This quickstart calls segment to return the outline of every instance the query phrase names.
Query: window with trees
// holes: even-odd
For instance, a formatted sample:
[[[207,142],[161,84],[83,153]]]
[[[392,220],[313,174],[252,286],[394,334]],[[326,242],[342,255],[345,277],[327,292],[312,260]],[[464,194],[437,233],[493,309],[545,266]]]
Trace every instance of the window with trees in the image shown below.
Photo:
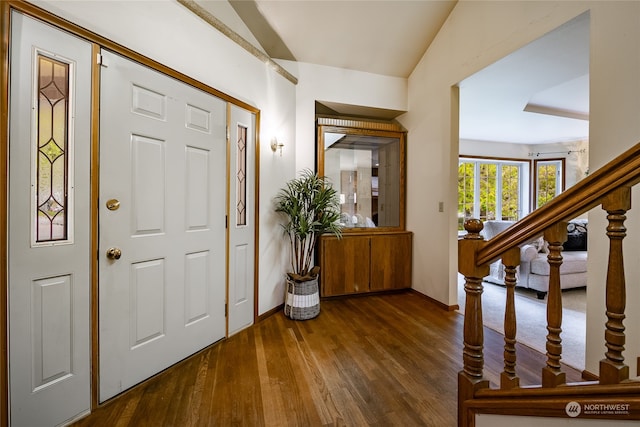
[[[523,166],[525,162],[472,159],[461,158],[459,162],[458,185],[458,230],[463,230],[464,220],[468,218],[477,218],[483,221],[498,219],[503,220],[518,220],[521,216],[523,209]]]
[[[537,209],[545,204],[563,191],[564,187],[563,171],[564,167],[564,159],[555,159],[553,160],[535,160],[535,164],[534,168],[535,172],[535,205]]]

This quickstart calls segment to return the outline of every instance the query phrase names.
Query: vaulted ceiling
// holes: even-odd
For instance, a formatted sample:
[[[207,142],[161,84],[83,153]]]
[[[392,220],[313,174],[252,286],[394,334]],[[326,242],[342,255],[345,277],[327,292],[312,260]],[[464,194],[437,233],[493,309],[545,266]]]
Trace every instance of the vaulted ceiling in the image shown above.
[[[465,139],[534,144],[565,142],[588,139],[589,97],[589,14],[583,14],[466,79],[460,83],[460,138]]]
[[[298,61],[399,77],[409,76],[456,5],[457,0],[236,0],[195,0],[198,4],[209,10],[272,58]],[[579,17],[461,82],[460,137],[464,139],[533,144],[588,139],[589,31],[589,14]],[[325,103],[324,107],[343,114],[369,114],[387,118],[399,115],[399,111],[377,111],[366,108]]]

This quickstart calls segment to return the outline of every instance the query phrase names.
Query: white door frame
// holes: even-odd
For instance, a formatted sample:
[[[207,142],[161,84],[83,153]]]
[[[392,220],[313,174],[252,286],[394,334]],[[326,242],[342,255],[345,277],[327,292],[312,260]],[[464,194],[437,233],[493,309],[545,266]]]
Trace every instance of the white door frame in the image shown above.
[[[259,260],[258,256],[259,240],[259,218],[260,110],[238,99],[221,92],[188,76],[130,50],[108,39],[58,17],[30,3],[13,0],[0,1],[0,26],[3,30],[1,34],[4,40],[10,41],[10,12],[14,10],[43,21],[94,43],[94,57],[101,48],[106,48],[202,90],[254,114],[256,118],[255,165],[256,176],[255,183],[255,196],[256,213],[254,218],[256,230],[254,260],[254,322],[258,320],[258,286]],[[0,43],[0,55],[2,62],[0,69],[0,83],[4,95],[0,99],[0,120],[4,126],[0,136],[0,314],[0,415],[0,427],[9,426],[8,362],[8,325],[7,321],[8,303],[7,297],[8,283],[7,269],[8,245],[7,223],[8,219],[8,176],[9,80],[8,72],[9,64],[8,44]],[[91,256],[91,328],[92,334],[91,363],[92,369],[91,392],[92,409],[99,407],[98,398],[99,383],[98,360],[99,351],[97,337],[98,323],[97,302],[98,294],[98,267],[96,258]],[[99,99],[99,67],[95,63],[92,96],[92,155],[91,166],[94,171],[98,171],[99,163],[96,149],[99,145],[97,123]],[[91,239],[92,253],[97,253],[98,246],[97,231],[97,197],[99,186],[96,174],[92,174]]]

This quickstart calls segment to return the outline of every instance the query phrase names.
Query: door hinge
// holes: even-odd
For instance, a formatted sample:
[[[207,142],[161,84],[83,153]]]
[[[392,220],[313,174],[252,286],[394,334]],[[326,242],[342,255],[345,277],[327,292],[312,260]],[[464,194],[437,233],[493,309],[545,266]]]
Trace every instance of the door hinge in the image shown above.
[[[228,305],[229,304],[225,303],[225,318],[228,317]]]
[[[229,228],[228,227],[228,215],[225,215],[225,229]]]
[[[97,65],[99,65],[103,67],[108,68],[108,64],[107,62],[101,53],[97,53],[96,56],[96,61]]]

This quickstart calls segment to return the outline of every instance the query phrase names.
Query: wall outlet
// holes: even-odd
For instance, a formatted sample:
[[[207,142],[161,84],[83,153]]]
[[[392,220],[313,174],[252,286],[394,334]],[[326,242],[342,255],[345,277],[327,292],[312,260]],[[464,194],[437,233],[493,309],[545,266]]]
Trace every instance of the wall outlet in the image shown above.
[[[439,202],[438,205],[438,211],[440,212],[444,212],[444,202]]]

